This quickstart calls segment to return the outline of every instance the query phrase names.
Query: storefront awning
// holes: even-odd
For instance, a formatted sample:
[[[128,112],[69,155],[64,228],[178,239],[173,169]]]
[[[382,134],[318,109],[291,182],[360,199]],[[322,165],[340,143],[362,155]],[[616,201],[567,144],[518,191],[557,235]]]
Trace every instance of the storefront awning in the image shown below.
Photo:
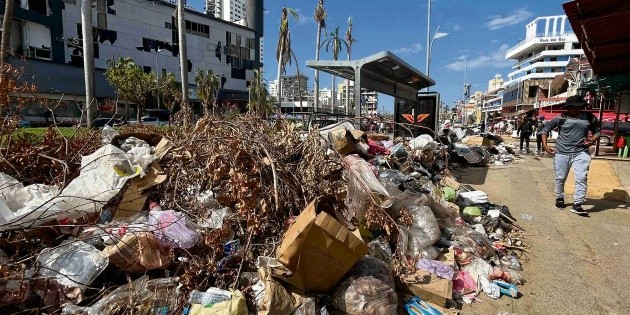
[[[630,1],[610,0],[575,0],[563,4],[564,10],[577,37],[592,67],[595,74],[599,75],[630,74],[630,31]]]

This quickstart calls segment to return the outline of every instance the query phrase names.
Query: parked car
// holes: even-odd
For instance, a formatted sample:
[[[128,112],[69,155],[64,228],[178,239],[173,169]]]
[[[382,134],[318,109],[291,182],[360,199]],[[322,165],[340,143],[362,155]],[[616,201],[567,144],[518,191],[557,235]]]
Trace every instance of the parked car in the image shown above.
[[[145,117],[141,117],[141,123],[144,124],[159,126],[166,126],[168,125],[168,121],[163,121],[161,120],[157,117],[143,116]],[[129,123],[132,124],[138,124],[138,120],[130,120]]]
[[[96,118],[93,123],[94,127],[101,128],[107,125],[108,126],[112,127],[116,126],[120,126],[124,124],[123,120],[116,118]]]

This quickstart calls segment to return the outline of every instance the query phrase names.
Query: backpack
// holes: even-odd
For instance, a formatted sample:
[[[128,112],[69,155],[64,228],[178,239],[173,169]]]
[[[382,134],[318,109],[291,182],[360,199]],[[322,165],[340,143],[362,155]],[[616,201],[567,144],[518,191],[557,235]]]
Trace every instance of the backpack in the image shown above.
[[[561,114],[561,118],[559,122],[557,127],[558,129],[558,133],[560,133],[562,125],[566,122],[567,118],[566,114],[562,113],[564,114]],[[592,125],[595,119],[595,115],[590,112],[583,112],[587,117],[588,123],[589,121],[589,126]]]

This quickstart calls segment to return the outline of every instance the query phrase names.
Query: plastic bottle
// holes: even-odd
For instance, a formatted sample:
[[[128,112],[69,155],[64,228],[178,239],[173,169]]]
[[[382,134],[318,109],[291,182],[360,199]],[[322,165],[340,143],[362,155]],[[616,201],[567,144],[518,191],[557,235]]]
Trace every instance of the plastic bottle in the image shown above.
[[[627,158],[628,156],[629,151],[629,147],[627,146],[625,146],[623,152],[623,158]]]

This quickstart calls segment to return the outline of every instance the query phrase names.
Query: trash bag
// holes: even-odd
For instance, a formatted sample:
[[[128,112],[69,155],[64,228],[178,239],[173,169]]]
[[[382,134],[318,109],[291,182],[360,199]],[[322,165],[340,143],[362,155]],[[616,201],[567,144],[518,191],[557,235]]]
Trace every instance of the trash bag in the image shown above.
[[[230,299],[226,301],[219,302],[215,304],[201,305],[203,304],[192,304],[192,307],[190,309],[189,315],[247,315],[248,313],[245,299],[241,292],[237,290],[232,290],[234,291],[230,291]]]
[[[407,151],[405,150],[404,145],[403,143],[399,143],[392,147],[391,151],[390,149],[390,154],[395,157],[398,158],[406,158],[408,155]]]
[[[367,244],[369,249],[369,254],[374,257],[379,259],[386,263],[387,265],[391,265],[392,261],[393,254],[390,246],[388,242],[382,237],[378,237],[372,241]]]
[[[39,266],[38,273],[43,277],[52,279],[55,283],[53,290],[48,284],[44,285],[44,290],[39,285],[35,290],[38,295],[51,304],[45,303],[48,305],[70,301],[77,303],[82,300],[80,292],[86,289],[108,265],[108,259],[99,250],[84,242],[74,239],[70,239],[63,242],[57,247],[43,249],[36,259]],[[75,288],[78,288],[79,292],[76,292]]]
[[[427,134],[424,134],[417,137],[409,142],[409,146],[412,150],[429,151],[433,151],[437,148],[438,144],[439,143],[435,142],[431,136]]]
[[[154,233],[162,245],[167,247],[189,249],[197,242],[200,237],[198,232],[188,227],[188,218],[184,216],[181,212],[176,212],[172,210],[162,211],[156,211],[154,210],[149,213],[149,224],[155,229]]]
[[[397,295],[395,289],[395,285],[392,273],[389,267],[382,261],[373,257],[365,256],[358,261],[342,281],[338,285],[333,294],[332,300],[332,304],[334,308],[346,314],[353,315],[385,315],[389,314],[393,315],[397,315]]]
[[[413,221],[409,228],[410,235],[408,247],[407,251],[407,255],[415,257],[420,257],[421,253],[428,247],[433,245],[439,240],[441,233],[438,223],[430,207],[426,206],[411,206],[407,205],[407,208],[411,215]]]
[[[142,272],[153,269],[157,269],[166,267],[170,264],[171,259],[167,252],[162,248],[154,235],[149,232],[141,232],[137,233],[131,233],[125,234],[121,240],[115,245],[111,245],[106,247],[103,252],[110,260],[114,264],[124,271],[135,272]]]

